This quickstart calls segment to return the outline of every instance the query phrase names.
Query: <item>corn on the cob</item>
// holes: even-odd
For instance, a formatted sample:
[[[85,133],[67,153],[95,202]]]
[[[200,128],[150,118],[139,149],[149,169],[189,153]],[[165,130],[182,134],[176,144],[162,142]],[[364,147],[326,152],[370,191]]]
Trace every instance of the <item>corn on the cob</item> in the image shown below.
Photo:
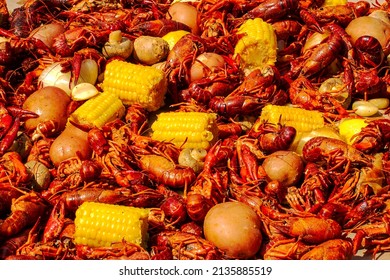
[[[308,134],[315,130],[325,127],[325,122],[322,113],[317,111],[311,111],[300,108],[295,107],[283,106],[268,104],[262,110],[260,117],[261,122],[267,122],[275,124],[278,124],[295,127],[296,131],[296,135],[293,142],[290,146],[290,149],[297,152],[301,155],[302,149],[302,144],[301,140],[308,136]]]
[[[159,141],[168,141],[174,143],[176,146],[184,148],[195,148],[208,149],[214,143],[215,143],[218,137],[218,128],[216,122],[216,114],[212,113],[198,112],[165,112],[159,114],[156,121],[152,125],[152,138]]]
[[[267,65],[274,65],[277,57],[277,37],[271,24],[265,22],[260,18],[246,20],[240,27],[237,32],[239,34],[245,34],[236,44],[234,52],[234,56],[240,55],[242,67],[247,69],[262,68]]]
[[[162,107],[164,104],[165,95],[167,91],[167,80],[163,71],[155,67],[135,64],[125,61],[113,60],[107,64],[104,74],[104,78],[102,85],[103,90],[117,95],[125,105],[130,105],[138,102],[141,106],[149,111],[155,111]]]
[[[317,111],[311,111],[300,108],[294,107],[274,105],[268,104],[262,110],[260,118],[261,120],[276,124],[280,123],[280,124],[294,127],[298,132],[308,132],[321,127],[325,125],[324,119],[322,113]]]
[[[330,6],[341,5],[346,5],[348,1],[346,0],[325,0],[323,4],[322,3],[322,7]]]
[[[147,233],[148,225],[147,219],[149,211],[148,209],[142,208],[93,202],[85,202],[76,210],[75,225],[75,243],[93,247],[104,246],[109,246],[114,243],[120,242],[124,240],[128,242],[133,243],[145,247],[148,237]]]
[[[125,108],[121,100],[114,94],[107,92],[103,92],[88,100],[75,110],[70,116],[70,120],[82,126],[91,127],[89,128],[96,127],[101,128],[104,124],[117,118],[123,117],[125,113]]]

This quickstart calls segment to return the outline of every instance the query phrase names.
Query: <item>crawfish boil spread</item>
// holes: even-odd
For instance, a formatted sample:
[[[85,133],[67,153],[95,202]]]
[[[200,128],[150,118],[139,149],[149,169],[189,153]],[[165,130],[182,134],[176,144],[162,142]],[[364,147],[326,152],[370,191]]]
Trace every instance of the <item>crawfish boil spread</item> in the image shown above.
[[[376,2],[336,0],[206,0],[181,1],[159,0],[27,0],[12,8],[3,0],[0,5],[0,258],[9,260],[122,259],[160,260],[211,259],[305,259],[353,259],[360,255],[370,259],[377,259],[390,250],[390,74],[390,2]]]

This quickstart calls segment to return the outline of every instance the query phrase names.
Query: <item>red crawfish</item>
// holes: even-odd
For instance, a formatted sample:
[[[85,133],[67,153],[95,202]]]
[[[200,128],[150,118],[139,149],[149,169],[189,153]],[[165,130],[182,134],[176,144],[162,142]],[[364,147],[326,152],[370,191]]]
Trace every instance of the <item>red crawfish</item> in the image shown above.
[[[345,27],[355,18],[367,15],[370,9],[370,3],[367,1],[360,1],[356,2],[349,2],[344,5],[324,6],[319,7],[314,9],[308,9],[312,16],[321,24],[332,23],[336,23],[343,27]]]
[[[368,99],[388,97],[387,90],[387,85],[386,78],[381,76],[377,68],[365,68],[359,67],[354,69],[353,68],[354,86],[356,90],[354,94],[357,98],[361,98],[366,100]]]
[[[26,227],[34,225],[41,217],[47,209],[48,205],[38,194],[34,192],[30,192],[23,195],[14,200],[11,206],[11,213],[0,225],[0,236],[3,238],[7,238],[15,235],[23,231]]]
[[[31,31],[42,24],[46,22],[52,21],[55,17],[62,9],[71,7],[71,6],[79,1],[75,0],[66,0],[44,1],[24,1],[22,6],[15,8],[10,16],[9,20],[10,30],[13,30],[14,34],[21,37],[27,37]]]
[[[54,38],[54,41],[52,47],[55,53],[63,57],[68,57],[73,56],[74,53],[84,48],[98,48],[103,46],[108,40],[109,34],[112,32],[109,30],[94,30],[89,27],[77,27],[75,28],[69,29]]]
[[[0,101],[0,156],[4,154],[12,145],[17,136],[20,127],[22,122],[30,118],[36,118],[40,116],[33,112],[12,106],[7,107]]]
[[[302,28],[302,24],[295,20],[280,20],[282,21],[277,21],[273,23],[272,24],[272,28],[273,27],[278,40],[282,40],[286,42],[291,40],[288,40],[299,34],[300,34]]]
[[[194,234],[178,231],[163,231],[155,235],[151,236],[150,241],[152,252],[155,250],[163,251],[163,248],[171,253],[167,255],[171,255],[173,260],[208,260],[219,259],[223,256],[223,252],[222,252],[210,242],[205,239]],[[163,257],[167,254],[162,254],[160,255],[156,255],[154,259],[159,259],[159,257]]]
[[[320,94],[315,86],[311,82],[308,78],[304,76],[300,76],[291,83],[288,92],[292,104],[307,110],[317,110],[324,113],[327,116],[331,118],[339,119],[344,116],[348,116],[348,113],[337,98],[338,92],[334,93],[324,93]]]
[[[265,21],[273,22],[281,19],[289,15],[294,13],[298,9],[299,1],[297,0],[265,0],[259,4],[259,5],[243,15],[242,19],[246,20],[256,18],[261,18]]]
[[[76,245],[76,254],[75,259],[80,260],[150,260],[150,254],[142,247],[136,244],[123,241],[121,242],[112,244],[112,246],[106,247],[92,247],[85,245],[80,244]]]
[[[13,184],[6,182],[2,182],[2,180],[0,180],[0,216],[4,216],[7,212],[8,214],[10,207],[11,209],[12,201],[24,194],[16,188],[11,185]],[[0,167],[0,175],[3,176],[2,171]]]
[[[389,246],[389,234],[390,236],[389,223],[390,221],[388,213],[383,215],[383,216],[371,219],[367,222],[354,228],[352,231],[356,233],[353,239],[353,253],[356,254],[359,249],[365,248],[372,253],[374,258],[377,253],[384,249],[387,249]]]
[[[254,124],[250,131],[249,131],[248,135],[259,140],[259,144],[260,149],[266,154],[270,154],[279,150],[287,150],[292,143],[295,138],[296,132],[296,128],[289,126],[283,126],[279,124],[278,125],[261,121],[263,120],[258,119]]]
[[[131,104],[126,110],[125,121],[127,122],[130,127],[131,132],[141,135],[147,127],[148,125],[147,121],[148,123],[149,112],[145,109],[139,104]]]
[[[294,238],[290,238],[286,239],[271,240],[267,243],[262,251],[263,259],[266,260],[298,260],[314,246],[308,245],[301,241]]]
[[[322,71],[332,63],[337,57],[343,49],[343,43],[342,39],[340,35],[336,33],[332,33],[327,39],[326,42],[320,44],[307,54],[304,55],[306,58],[303,63],[302,67],[300,71],[300,75],[310,77]]]
[[[13,64],[11,63],[19,62],[28,57],[32,56],[36,59],[38,57],[51,53],[50,49],[45,45],[42,41],[32,37],[26,38],[20,38],[8,31],[0,28],[0,35],[9,39],[2,43],[0,51],[0,65],[9,66]]]
[[[186,187],[193,183],[196,178],[196,174],[194,170],[190,167],[182,166],[165,157],[158,155],[152,155],[142,155],[138,157],[137,162],[141,170],[143,170],[148,173],[151,179],[156,181],[157,183],[161,183],[173,188],[181,189]]]
[[[203,221],[205,217],[208,212],[213,206],[226,200],[228,196],[228,173],[219,171],[216,169],[211,172],[209,171],[205,171],[201,173],[191,187],[189,192],[186,195],[185,199],[188,216],[194,221],[198,222]]]
[[[175,194],[175,195],[170,196],[165,199],[160,205],[160,209],[164,212],[166,221],[171,225],[180,225],[186,220],[187,216],[187,212],[186,208],[185,199],[180,195],[176,193]]]
[[[283,221],[275,221],[271,222],[272,226],[273,226],[284,234],[288,236],[297,238],[302,241],[311,244],[319,244],[325,241],[341,237],[342,233],[342,229],[340,225],[335,221],[331,219],[324,219],[316,217],[290,217]]]
[[[30,230],[31,229],[27,229],[13,237],[8,239],[1,245],[0,250],[0,260],[4,260],[5,259],[9,256],[14,255],[19,247],[20,247],[25,243],[27,242]]]
[[[341,166],[349,167],[350,165],[365,166],[372,166],[373,162],[373,157],[365,154],[354,148],[343,141],[338,139],[334,139],[321,136],[319,136],[311,139],[304,145],[303,150],[303,157],[305,161],[309,162],[320,163],[325,161],[333,168],[331,169],[336,169]]]
[[[174,20],[168,19],[157,19],[155,20],[145,21],[138,24],[127,29],[127,33],[137,37],[142,35],[147,36],[162,37],[168,33],[173,31],[182,30],[186,31],[191,32],[191,28],[183,23]]]
[[[163,200],[164,196],[153,189],[143,186],[133,186],[133,190],[122,188],[117,188],[113,190],[95,188],[91,187],[78,190],[68,191],[62,194],[59,199],[65,204],[65,211],[74,212],[84,201],[91,201],[112,204],[118,204],[139,207],[155,207]]]
[[[352,228],[361,223],[371,216],[373,216],[377,213],[379,213],[385,209],[386,205],[385,197],[379,197],[375,196],[370,198],[363,198],[362,201],[348,211],[344,217],[344,221],[343,228]]]
[[[304,200],[304,206],[305,210],[311,213],[317,213],[326,202],[332,189],[331,181],[327,172],[323,168],[312,162],[308,162],[305,167],[304,174],[304,179],[299,190],[299,192],[302,196]]]
[[[385,150],[389,147],[390,143],[390,120],[384,118],[373,120],[368,122],[367,126],[363,127],[360,132],[356,134],[351,138],[352,146],[358,150],[368,154],[380,152]]]
[[[221,73],[219,74],[215,74],[208,77],[203,78],[190,83],[188,88],[181,90],[180,94],[183,100],[188,101],[192,99],[202,104],[208,104],[211,99],[215,96],[226,96],[234,90],[238,84],[238,79],[233,77],[232,75],[226,77],[226,74]]]
[[[16,152],[11,151],[6,153],[0,157],[0,183],[5,183],[6,186],[8,183],[12,185],[21,186],[29,182],[31,177],[26,167],[23,162],[23,160],[20,155]]]
[[[374,37],[366,35],[361,37],[357,38],[354,45],[356,50],[356,54],[359,65],[370,68],[373,67],[380,67],[384,61],[385,56],[384,51],[378,39]]]
[[[339,239],[334,239],[328,240],[316,246],[302,256],[300,260],[351,260],[353,256],[352,244],[352,240],[348,239],[343,239],[337,238]]]
[[[164,70],[168,78],[168,88],[171,93],[175,103],[182,101],[179,92],[181,90],[188,87],[189,82],[190,78],[190,68],[195,58],[209,49],[206,43],[206,40],[198,36],[191,34],[186,34],[178,40],[174,46],[168,54]]]

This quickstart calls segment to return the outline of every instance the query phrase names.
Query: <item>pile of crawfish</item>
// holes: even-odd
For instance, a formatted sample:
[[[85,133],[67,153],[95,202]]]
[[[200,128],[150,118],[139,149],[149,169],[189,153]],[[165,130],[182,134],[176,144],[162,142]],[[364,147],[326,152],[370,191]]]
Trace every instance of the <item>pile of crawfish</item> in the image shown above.
[[[127,107],[125,117],[88,131],[88,138],[93,154],[87,159],[76,157],[65,160],[56,168],[51,161],[48,148],[60,132],[45,124],[37,135],[24,130],[22,122],[37,115],[21,108],[27,97],[39,88],[38,77],[46,66],[67,57],[73,74],[78,75],[80,57],[95,58],[102,70],[108,61],[100,53],[111,31],[118,30],[131,40],[143,35],[162,37],[169,32],[178,29],[179,25],[165,17],[171,0],[28,0],[10,14],[1,6],[0,35],[10,40],[0,44],[0,259],[227,259],[226,255],[204,237],[202,223],[209,209],[220,202],[239,201],[250,206],[258,215],[262,223],[263,244],[255,259],[301,259],[303,255],[315,259],[352,259],[362,252],[374,260],[390,249],[390,150],[390,121],[386,118],[374,119],[359,134],[353,145],[326,137],[314,137],[303,148],[304,171],[298,184],[287,187],[269,179],[261,166],[267,155],[280,150],[288,150],[295,136],[295,130],[290,127],[255,123],[263,107],[268,104],[284,105],[293,104],[298,107],[323,112],[329,126],[354,113],[342,106],[336,98],[319,94],[317,85],[331,77],[341,78],[354,100],[382,97],[390,98],[387,89],[390,85],[386,58],[390,50],[381,47],[376,39],[368,36],[354,45],[344,30],[351,20],[377,10],[390,11],[388,2],[372,4],[362,1],[321,9],[322,0],[203,0],[191,2],[200,12],[200,34],[186,36],[175,45],[164,69],[169,84],[165,105],[176,110],[214,112],[218,114],[219,140],[207,151],[201,172],[179,166],[178,159],[181,149],[168,142],[155,141],[149,135],[151,114],[136,104]],[[73,243],[75,210],[85,201],[90,201],[150,208],[147,249],[124,241],[120,246],[92,248]],[[240,37],[236,32],[244,20],[259,17],[273,26],[279,42],[277,63],[265,71],[255,70],[246,76],[240,68],[239,58],[233,57],[234,45]],[[223,71],[191,83],[188,78],[188,72],[196,57],[203,52],[212,52],[222,55],[228,63]],[[51,49],[29,35],[31,31],[44,23],[61,22],[67,30],[55,39]],[[25,164],[30,161],[40,162],[49,170],[50,184],[37,189]],[[302,56],[301,50],[310,33],[331,31],[327,40]],[[163,162],[174,163],[175,168],[166,171],[142,164],[141,157],[152,156]],[[339,63],[336,71],[329,71],[328,66],[336,59]],[[68,111],[73,112],[82,102],[72,102]],[[15,146],[23,147],[23,152],[18,152]]]

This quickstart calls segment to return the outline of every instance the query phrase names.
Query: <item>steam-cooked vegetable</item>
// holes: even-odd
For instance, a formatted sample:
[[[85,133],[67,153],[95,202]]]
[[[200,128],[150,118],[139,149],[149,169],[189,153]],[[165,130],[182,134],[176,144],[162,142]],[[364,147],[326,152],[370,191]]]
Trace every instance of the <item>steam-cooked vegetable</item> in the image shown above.
[[[201,54],[197,57],[195,61],[192,65],[190,71],[190,78],[192,82],[199,79],[209,76],[212,72],[219,69],[223,69],[225,63],[224,58],[220,55],[216,53],[207,52]]]
[[[280,150],[271,154],[267,156],[262,165],[266,173],[271,180],[276,180],[280,182],[282,186],[287,187],[291,186],[297,183],[300,179],[304,170],[304,166],[302,158],[296,153],[292,151],[284,151]]]
[[[61,89],[57,87],[52,86],[48,86],[40,89],[36,91],[27,98],[23,104],[23,108],[29,110],[38,114],[40,116],[38,118],[34,118],[28,119],[25,123],[25,127],[28,131],[32,131],[36,128],[38,124],[48,121],[53,121],[58,123],[59,132],[64,129],[67,119],[68,115],[67,110],[68,105],[71,101],[70,97]]]
[[[54,140],[50,148],[49,152],[50,158],[55,166],[57,166],[64,160],[74,157],[78,156],[82,159],[88,159],[91,155],[92,151],[89,145],[88,140],[88,133],[76,127],[69,122],[66,127],[62,133]]]
[[[254,256],[260,248],[262,241],[262,233],[260,229],[260,219],[254,210],[246,204],[239,202],[225,202],[213,206],[208,212],[204,221],[204,236],[217,247],[226,253],[229,258],[246,259]]]
[[[178,3],[173,3],[169,8],[166,17],[173,20],[184,24],[191,28],[192,33],[195,34],[199,34],[200,30],[199,25],[199,17],[197,9],[192,5],[188,3],[182,2],[176,2]]]
[[[132,54],[133,50],[133,42],[128,38],[122,36],[122,32],[119,30],[115,30],[109,34],[109,41],[105,43],[103,48],[102,51],[103,55],[107,58],[109,58],[117,56],[121,57],[124,59],[126,59]]]
[[[147,36],[141,36],[136,38],[134,42],[134,49],[133,54],[134,58],[144,64],[148,65],[152,65],[161,61],[166,58],[169,52],[169,46],[168,42],[163,39],[159,37]]]
[[[390,38],[390,24],[389,24],[378,18],[370,16],[361,16],[363,17],[358,17],[351,21],[345,29],[346,32],[351,36],[352,42],[355,42],[359,37],[367,35],[374,37],[378,40],[382,47],[384,49],[389,42]]]

